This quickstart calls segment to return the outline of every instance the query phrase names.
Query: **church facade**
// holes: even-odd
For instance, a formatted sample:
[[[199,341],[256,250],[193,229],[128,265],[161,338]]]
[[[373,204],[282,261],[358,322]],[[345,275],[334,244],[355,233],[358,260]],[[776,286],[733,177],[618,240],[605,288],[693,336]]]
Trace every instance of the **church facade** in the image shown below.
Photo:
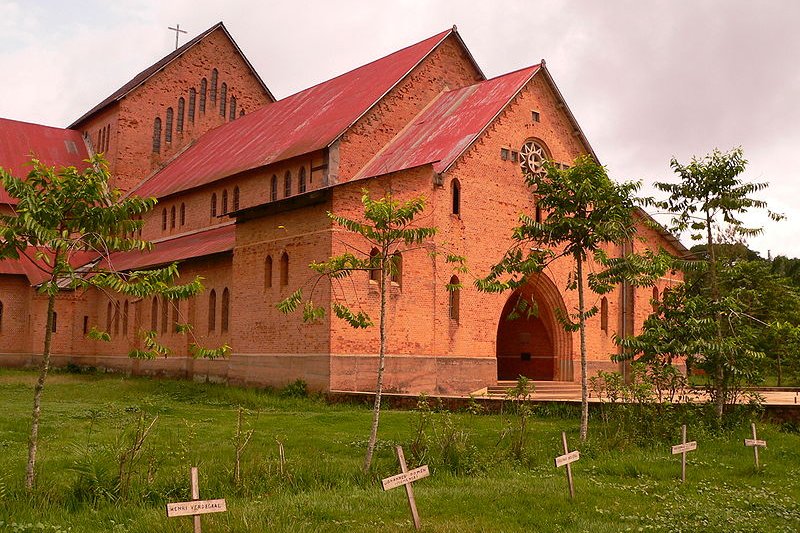
[[[296,314],[282,315],[274,305],[313,278],[308,264],[365,244],[332,224],[326,212],[359,218],[363,189],[376,198],[390,191],[399,200],[425,196],[424,225],[438,227],[438,235],[423,247],[403,253],[390,287],[385,390],[408,393],[465,394],[522,374],[537,380],[578,381],[578,335],[563,331],[556,318],[558,311],[574,311],[577,294],[565,290],[570,263],[558,261],[514,294],[483,294],[474,289],[471,275],[483,276],[511,244],[510,235],[520,213],[536,213],[536,198],[524,185],[523,172],[538,172],[544,159],[568,166],[580,155],[595,155],[544,63],[487,80],[454,28],[283,99],[275,99],[221,22],[145,70],[65,129],[0,119],[0,166],[21,174],[31,152],[50,165],[78,165],[92,153],[102,153],[109,162],[115,186],[131,194],[159,199],[156,208],[146,216],[141,237],[156,244],[151,252],[113,255],[112,266],[123,271],[180,262],[181,277],[203,276],[205,292],[188,301],[137,300],[89,291],[63,294],[57,301],[53,360],[145,374],[174,375],[252,385],[281,385],[299,378],[322,390],[373,391],[379,338],[377,328],[355,330],[331,315],[308,325]],[[36,291],[37,269],[24,260],[0,262],[0,365],[35,365],[43,342],[46,302]],[[651,299],[680,278],[674,273],[650,288],[622,287],[591,302],[601,310],[588,324],[589,369],[615,369],[613,334],[636,332],[651,309]],[[377,318],[379,299],[376,282],[363,272],[349,283],[318,286],[314,301],[325,306],[344,299]],[[674,237],[641,222],[639,239],[610,248],[611,254],[662,248],[678,256],[687,252]],[[155,329],[174,354],[152,362],[129,359],[126,353],[140,342],[138,331]],[[206,346],[231,345],[230,358],[198,361],[187,355],[190,341]],[[540,311],[535,318],[506,320],[520,292],[536,302]],[[439,252],[465,255],[471,274],[455,274]],[[85,337],[93,325],[112,334],[110,344]],[[0,210],[13,211],[13,200],[0,190]],[[190,336],[173,332],[178,321],[194,325]],[[453,295],[445,285],[461,282],[464,287]]]

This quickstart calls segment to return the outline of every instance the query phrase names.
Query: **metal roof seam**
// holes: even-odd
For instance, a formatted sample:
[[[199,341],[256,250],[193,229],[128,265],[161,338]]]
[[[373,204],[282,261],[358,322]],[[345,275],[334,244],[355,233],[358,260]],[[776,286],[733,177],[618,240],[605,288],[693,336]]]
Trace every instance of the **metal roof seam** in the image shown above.
[[[326,148],[329,148],[338,140],[371,110],[409,75],[415,69],[441,45],[454,32],[452,29],[447,31],[445,35],[422,57],[404,74],[390,87],[374,101],[371,105],[349,124],[331,141],[327,144]]]
[[[372,177],[364,175],[366,170],[392,147],[395,140],[400,138],[404,134],[412,127],[416,125],[418,120],[436,103],[440,100],[444,94],[450,92],[449,90],[443,90],[434,98],[424,106],[422,110],[400,129],[396,135],[377,151],[375,155],[353,176],[352,181],[366,177]]]
[[[506,101],[491,118],[486,122],[481,130],[477,132],[467,145],[463,148],[461,152],[452,158],[451,162],[439,173],[443,175],[448,172],[453,165],[467,152],[497,118],[519,94],[524,88],[536,75],[541,69],[541,64],[537,66],[526,67],[529,69],[534,69],[531,74]],[[516,72],[518,72],[526,69],[521,69]],[[511,73],[505,75],[514,74]]]

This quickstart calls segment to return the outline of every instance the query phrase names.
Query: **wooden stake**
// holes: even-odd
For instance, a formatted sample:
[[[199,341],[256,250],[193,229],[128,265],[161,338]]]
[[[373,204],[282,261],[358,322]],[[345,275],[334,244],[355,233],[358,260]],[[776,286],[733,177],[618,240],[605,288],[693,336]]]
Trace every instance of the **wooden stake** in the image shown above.
[[[758,447],[766,447],[767,445],[766,441],[758,439],[756,429],[755,423],[751,423],[752,433],[752,439],[744,439],[744,445],[746,446],[753,447],[755,464],[756,469],[760,468],[759,459],[759,454]]]
[[[200,515],[210,513],[227,512],[226,501],[223,499],[199,501],[199,492],[198,469],[195,467],[191,467],[191,496],[192,500],[188,502],[168,503],[166,509],[168,517],[189,516],[193,516],[193,529],[194,533],[202,533],[201,526]]]
[[[564,455],[559,456],[555,458],[555,466],[557,467],[566,466],[566,471],[570,495],[571,499],[574,499],[575,495],[573,479],[571,469],[571,463],[572,463],[580,459],[580,452],[576,450],[571,452],[569,451],[565,432],[562,432],[562,442],[564,451]]]
[[[197,467],[191,467],[191,497],[193,501],[199,500],[199,476]],[[201,520],[199,515],[194,515],[193,518],[194,533],[201,533]]]
[[[672,446],[672,454],[676,454],[680,453],[682,455],[681,460],[681,481],[685,483],[686,477],[686,453],[697,449],[697,445],[696,441],[686,442],[686,425],[682,425],[682,443],[678,445]]]
[[[418,531],[421,527],[420,520],[416,506],[412,485],[413,482],[423,478],[429,476],[429,470],[427,464],[410,471],[408,470],[402,447],[396,445],[396,451],[400,465],[401,473],[382,480],[383,489],[386,491],[401,485],[405,485],[408,500],[415,528]]]

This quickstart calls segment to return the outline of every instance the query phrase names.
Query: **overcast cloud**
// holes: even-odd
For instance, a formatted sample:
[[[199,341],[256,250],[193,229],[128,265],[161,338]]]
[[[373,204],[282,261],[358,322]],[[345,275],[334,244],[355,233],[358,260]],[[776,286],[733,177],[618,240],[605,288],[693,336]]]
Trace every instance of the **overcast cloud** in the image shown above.
[[[767,223],[765,217],[754,217],[752,224],[769,224],[764,235],[749,242],[763,254],[800,256],[800,237],[795,229],[800,216],[800,199],[796,193],[796,158],[800,140],[800,0],[675,0],[667,1],[619,0],[389,1],[361,0],[314,1],[96,0],[0,0],[0,64],[5,75],[0,87],[0,117],[65,127],[140,71],[174,48],[174,33],[166,29],[178,23],[189,32],[182,42],[222,20],[275,96],[281,98],[439,32],[455,24],[481,68],[490,77],[536,63],[543,58],[598,155],[616,179],[642,179],[649,194],[652,181],[673,179],[668,163],[673,155],[682,161],[713,150],[742,146],[750,163],[747,179],[771,182],[763,196],[773,209],[789,216],[783,223]]]

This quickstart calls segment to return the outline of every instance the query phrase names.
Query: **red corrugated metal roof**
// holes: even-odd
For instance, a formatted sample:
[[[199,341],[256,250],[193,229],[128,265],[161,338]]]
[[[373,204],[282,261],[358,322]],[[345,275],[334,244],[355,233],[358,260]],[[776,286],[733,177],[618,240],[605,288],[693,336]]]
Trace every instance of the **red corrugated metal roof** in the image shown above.
[[[539,69],[538,65],[517,71],[470,86],[443,93],[417,117],[412,122],[403,132],[396,137],[369,163],[358,173],[357,178],[367,178],[431,163],[435,172],[443,172],[476,140],[483,131]]]
[[[93,108],[71,124],[70,128],[76,127],[82,122],[112,103],[120,100],[133,90],[187,51],[216,29],[221,29],[239,53],[255,78],[270,99],[274,101],[274,97],[258,74],[242,52],[221,21],[203,32],[141,72]]]
[[[155,242],[153,249],[147,252],[121,252],[113,254],[109,259],[108,263],[117,271],[124,271],[151,267],[171,263],[177,261],[229,251],[233,249],[235,241],[235,227],[234,223],[229,223],[198,232],[186,234]]]
[[[16,259],[11,258],[0,260],[0,274],[14,274],[26,276],[31,285],[37,285],[48,279],[49,276],[46,271],[49,267],[42,261],[35,258],[37,251],[35,248],[30,248],[26,251],[26,255],[22,255]],[[69,258],[69,263],[75,268],[88,263],[98,256],[95,252],[78,251],[71,254]],[[38,268],[36,264],[40,264],[45,270]],[[48,254],[51,258],[53,254]]]
[[[31,169],[26,163],[30,161],[31,157],[35,157],[47,165],[60,167],[73,166],[83,170],[88,165],[83,161],[89,157],[86,146],[79,132],[70,130],[0,118],[0,166],[18,178],[27,176]],[[9,197],[5,190],[0,187],[0,203],[17,203]]]
[[[193,145],[132,193],[143,197],[162,197],[213,182],[232,175],[327,147],[454,31],[448,30],[437,35],[330,80],[295,94],[206,133]]]

